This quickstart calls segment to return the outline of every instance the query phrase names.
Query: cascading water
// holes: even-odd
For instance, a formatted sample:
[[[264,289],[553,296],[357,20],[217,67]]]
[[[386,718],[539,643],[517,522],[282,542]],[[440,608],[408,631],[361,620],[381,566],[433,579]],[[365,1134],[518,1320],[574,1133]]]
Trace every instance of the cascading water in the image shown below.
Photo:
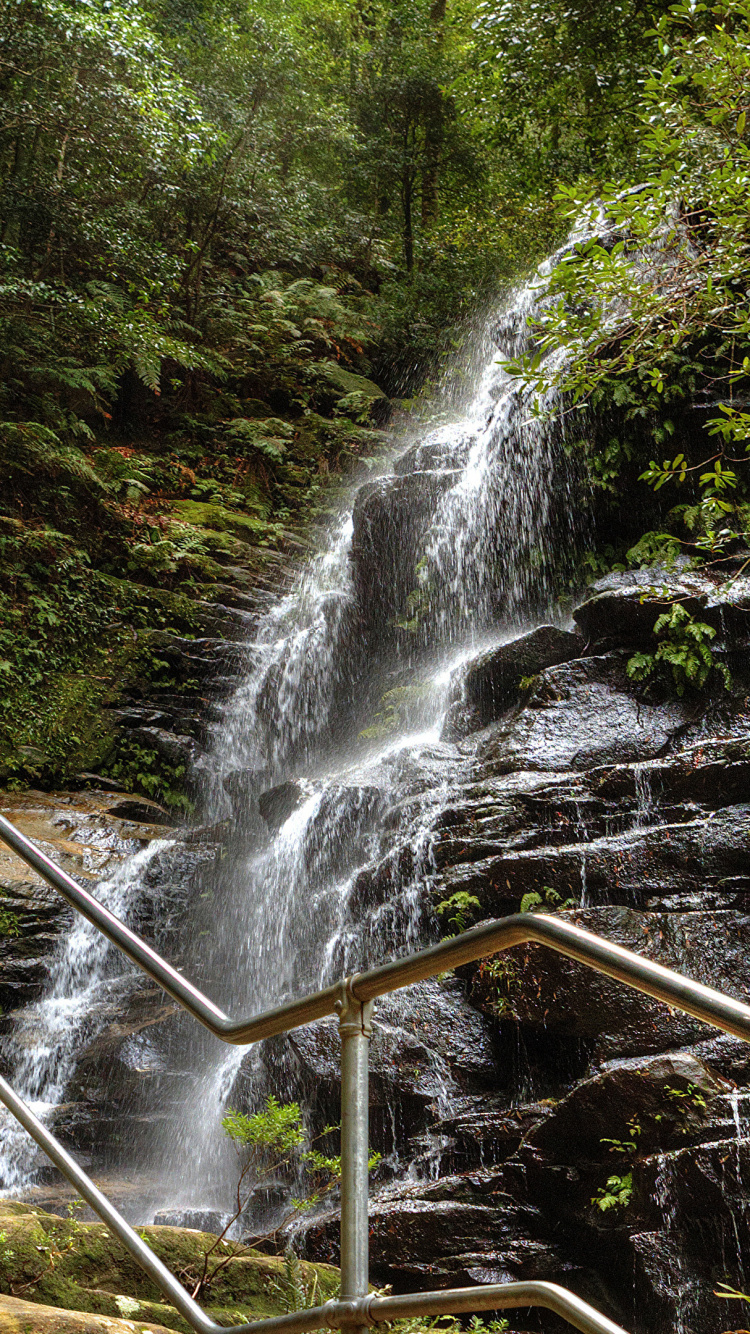
[[[258,632],[251,671],[216,733],[207,799],[210,819],[224,816],[230,792],[240,834],[192,914],[184,958],[185,969],[234,1014],[253,1012],[425,941],[435,813],[468,776],[472,760],[440,737],[456,667],[480,644],[501,642],[533,615],[554,613],[558,549],[571,553],[580,534],[570,531],[569,473],[551,400],[543,417],[534,416],[530,394],[518,388],[499,365],[494,347],[464,417],[436,430],[396,459],[393,473],[366,484],[294,591],[266,616]],[[171,1118],[168,1133],[154,1146],[165,1205],[227,1208],[235,1167],[219,1126],[224,1107],[238,1099],[255,1106],[270,1088],[294,1093],[294,1057],[266,1045],[245,1055],[183,1026],[182,1060],[193,1090]],[[21,1095],[50,1109],[62,1101],[84,1025],[90,1032],[107,975],[107,947],[79,922],[58,958],[49,997],[29,1011],[12,1078]],[[414,1027],[421,1005],[445,1031],[444,1052],[420,1052],[424,1093],[439,1107],[455,1091],[447,1052],[455,1025],[452,1004],[433,983],[379,1005],[379,1037],[386,1065],[389,1035]],[[493,326],[493,338],[507,357],[524,349],[539,281],[515,294]],[[98,892],[113,910],[126,916],[153,845]],[[266,830],[257,796],[282,784],[282,815],[272,836]],[[6,1186],[17,1189],[27,1183],[34,1161],[14,1146]],[[391,525],[391,546],[368,565],[368,545],[383,514]],[[391,500],[396,495],[418,500],[397,522]]]
[[[24,1009],[10,1039],[3,1042],[3,1055],[13,1061],[13,1081],[18,1093],[44,1121],[48,1119],[62,1102],[83,1044],[92,1040],[108,1020],[117,986],[112,967],[119,959],[103,936],[84,919],[77,915],[51,966],[52,983],[48,996]],[[0,1187],[4,1194],[16,1194],[28,1185],[41,1156],[14,1118],[4,1109],[0,1115]],[[120,866],[110,880],[99,883],[96,896],[118,917],[127,918],[141,886],[145,870],[153,860],[170,846],[168,840],[155,840]],[[132,980],[132,970],[126,967],[125,986]]]
[[[533,613],[550,612],[554,601],[555,491],[566,511],[568,476],[553,415],[533,416],[530,399],[503,371],[494,348],[464,419],[436,430],[396,459],[394,472],[362,487],[354,508],[333,530],[330,545],[261,627],[253,671],[232,702],[216,738],[212,792],[218,815],[224,787],[235,796],[235,813],[252,834],[221,876],[221,914],[214,914],[200,961],[232,1013],[257,1011],[424,941],[429,929],[427,913],[434,814],[467,777],[471,762],[439,738],[456,668],[478,643],[503,640]],[[273,1051],[271,1075],[262,1051],[228,1052],[200,1037],[187,1061],[201,1071],[192,1096],[158,1155],[167,1159],[165,1201],[173,1207],[225,1208],[230,1199],[235,1163],[219,1127],[227,1103],[257,1103],[271,1089],[296,1095],[293,1058]],[[372,608],[363,597],[361,567],[370,524],[367,505],[389,504],[389,489],[402,487],[402,478],[433,489],[438,498],[416,538],[407,514],[402,548],[387,553],[416,591],[409,608],[416,623],[392,640],[403,606],[390,605],[382,630],[383,654],[373,655]],[[380,1003],[373,1061],[422,1003],[454,1023],[434,983]],[[534,288],[525,288],[494,323],[494,337],[507,357],[523,350],[535,301]],[[258,836],[257,793],[272,786],[297,805],[271,840]],[[433,1051],[423,1078],[436,1108],[446,1108],[456,1089],[447,1059]],[[369,873],[378,863],[377,885]]]

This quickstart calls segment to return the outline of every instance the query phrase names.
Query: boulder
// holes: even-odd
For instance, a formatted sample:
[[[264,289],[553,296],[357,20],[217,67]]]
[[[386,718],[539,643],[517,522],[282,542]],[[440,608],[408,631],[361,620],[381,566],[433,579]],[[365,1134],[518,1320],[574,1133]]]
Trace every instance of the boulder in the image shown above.
[[[257,799],[257,803],[260,814],[270,830],[275,833],[299,807],[308,799],[312,792],[309,786],[301,780],[285,782],[260,793]]]
[[[718,572],[707,570],[668,570],[662,567],[609,574],[589,587],[589,596],[574,612],[574,619],[588,642],[589,648],[598,650],[626,645],[637,645],[649,641],[657,618],[678,601],[692,615],[709,624],[721,634],[746,639],[750,632],[750,577],[744,574],[730,580]]]
[[[452,725],[443,734],[448,739],[454,739],[470,730],[477,730],[497,719],[518,697],[520,683],[533,677],[545,669],[579,657],[584,647],[584,641],[580,636],[551,625],[543,625],[528,633],[479,655],[463,668],[454,686],[453,708],[457,705],[463,712],[464,722],[454,713]]]
[[[141,1309],[138,1302],[129,1303],[127,1298],[120,1298],[122,1318],[45,1305],[6,1295],[0,1295],[0,1334],[80,1334],[173,1334],[171,1330],[149,1318]],[[137,1311],[143,1318],[135,1320],[129,1317]]]
[[[28,1302],[0,1296],[0,1331],[57,1334],[165,1334],[167,1330],[186,1330],[185,1320],[164,1300],[158,1288],[101,1223],[84,1223],[74,1216],[59,1218],[38,1207],[2,1199],[0,1203],[0,1226],[5,1244],[0,1262],[4,1286],[22,1290],[34,1300]],[[287,1310],[283,1258],[263,1255],[233,1240],[221,1247],[222,1258],[233,1257],[219,1270],[208,1291],[208,1315],[220,1325],[233,1325],[279,1315]],[[196,1280],[202,1271],[204,1253],[217,1241],[215,1234],[172,1226],[147,1226],[139,1229],[140,1235],[172,1272]],[[339,1276],[331,1267],[302,1265],[304,1284],[315,1287],[322,1303],[336,1293]]]
[[[601,764],[646,760],[658,755],[693,716],[694,706],[688,701],[670,699],[650,705],[637,700],[626,674],[624,661],[617,655],[582,659],[545,670],[528,693],[524,706],[506,720],[490,726],[481,738],[478,752],[488,772],[495,774],[517,770],[581,770]]]

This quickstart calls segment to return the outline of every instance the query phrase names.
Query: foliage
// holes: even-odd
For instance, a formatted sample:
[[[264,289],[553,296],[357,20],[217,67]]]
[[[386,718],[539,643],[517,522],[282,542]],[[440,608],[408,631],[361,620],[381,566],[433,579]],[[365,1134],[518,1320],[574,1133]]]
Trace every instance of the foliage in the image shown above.
[[[435,1331],[440,1331],[440,1334],[461,1334],[463,1327],[455,1316],[438,1316],[428,1322],[423,1318],[399,1321],[395,1327],[402,1334],[431,1334]],[[510,1327],[507,1318],[501,1317],[486,1321],[475,1314],[469,1319],[468,1328],[475,1334],[503,1334]]]
[[[619,1174],[612,1174],[608,1177],[605,1185],[597,1189],[596,1195],[590,1200],[602,1213],[627,1207],[633,1196],[633,1174],[632,1169]],[[608,1151],[631,1159],[636,1153],[639,1139],[643,1132],[643,1128],[637,1114],[634,1114],[627,1123],[627,1138],[623,1139],[618,1138],[604,1137],[600,1140],[601,1144],[610,1146]]]
[[[20,921],[18,914],[8,909],[0,907],[0,937],[11,938],[16,938],[21,935]]]
[[[660,494],[664,487],[685,492],[685,500],[666,517],[674,541],[699,555],[717,556],[747,527],[742,503],[749,484],[743,468],[750,439],[750,415],[746,410],[750,360],[744,355],[747,332],[746,292],[750,278],[750,211],[747,188],[748,152],[746,118],[750,95],[750,5],[744,0],[706,4],[682,0],[660,16],[652,35],[658,44],[660,60],[645,80],[639,108],[639,154],[630,177],[635,187],[624,192],[622,179],[602,191],[606,222],[595,223],[591,191],[564,190],[573,214],[590,213],[592,230],[554,268],[536,351],[515,369],[532,384],[546,385],[545,355],[553,348],[566,347],[570,355],[560,380],[578,417],[593,485],[618,501],[638,475]],[[594,448],[582,406],[598,414],[605,433]],[[678,452],[660,453],[674,441]]]
[[[451,934],[459,934],[465,930],[481,907],[480,899],[466,891],[457,891],[450,896],[436,904],[435,911],[438,916],[447,916],[447,925],[456,928]]]
[[[151,1281],[101,1223],[81,1223],[75,1217],[59,1218],[36,1207],[4,1201],[0,1210],[0,1222],[7,1239],[4,1248],[0,1243],[0,1285],[6,1293],[10,1285],[15,1289],[38,1276],[35,1283],[22,1294],[25,1299],[44,1306],[79,1312],[93,1312],[97,1324],[124,1317],[138,1322],[138,1328],[166,1328],[184,1331],[185,1321],[172,1306],[161,1300]],[[219,1324],[233,1326],[284,1314],[284,1302],[275,1285],[283,1279],[284,1265],[280,1257],[261,1254],[238,1242],[223,1242],[221,1249],[239,1260],[218,1275],[209,1295],[209,1315]],[[206,1234],[187,1229],[146,1227],[136,1230],[152,1251],[174,1272],[199,1268],[208,1239]],[[301,1263],[301,1269],[308,1285],[316,1275],[320,1303],[338,1294],[338,1273],[332,1266]],[[57,1249],[54,1266],[43,1267],[52,1236]],[[14,1255],[3,1261],[11,1249]]]
[[[664,1095],[680,1108],[687,1110],[688,1106],[703,1112],[707,1110],[707,1100],[702,1090],[690,1081],[685,1089],[665,1085]]]
[[[659,643],[654,653],[637,652],[629,659],[627,665],[628,676],[639,682],[648,680],[656,673],[670,677],[677,695],[682,696],[688,688],[698,690],[703,689],[714,671],[720,674],[727,689],[732,682],[726,664],[715,662],[710,644],[716,635],[715,629],[691,615],[682,604],[675,602],[655,622],[653,633]]]
[[[0,95],[0,667],[4,688],[0,727],[0,762],[10,781],[52,783],[107,761],[102,699],[112,702],[126,649],[120,625],[166,623],[150,589],[202,600],[231,563],[258,572],[260,552],[293,549],[296,529],[326,508],[328,485],[375,451],[387,406],[371,376],[391,395],[411,395],[453,355],[471,318],[559,238],[560,221],[551,186],[630,162],[637,137],[628,108],[656,39],[643,40],[641,0],[608,9],[586,2],[545,13],[532,0],[505,0],[499,10],[477,0],[259,0],[252,5],[158,0],[148,8],[124,0],[0,0],[3,57]],[[181,793],[148,755],[110,756],[125,781],[166,800]],[[407,703],[392,697],[373,726],[388,728]],[[419,628],[419,602],[403,607],[403,629]]]
[[[110,775],[123,783],[128,790],[137,790],[173,809],[191,813],[194,808],[191,799],[186,796],[180,785],[186,774],[186,764],[168,763],[155,751],[141,745],[127,736],[108,759],[105,766]]]
[[[532,911],[536,908],[543,907],[562,910],[575,906],[575,901],[571,898],[563,899],[554,889],[548,886],[543,886],[541,892],[531,891],[522,896],[519,907],[519,912],[524,913]]]
[[[498,1018],[514,1018],[513,998],[518,988],[520,982],[518,961],[506,952],[480,961],[478,971],[478,987],[486,996],[487,1008]]]
[[[193,1296],[197,1298],[207,1289],[235,1258],[232,1252],[216,1256],[228,1232],[246,1210],[252,1191],[282,1172],[303,1174],[309,1188],[303,1198],[292,1199],[286,1222],[297,1212],[311,1207],[339,1181],[341,1173],[341,1158],[322,1153],[309,1143],[297,1102],[281,1103],[270,1094],[264,1106],[255,1113],[245,1113],[229,1107],[222,1119],[222,1127],[237,1151],[239,1173],[236,1186],[234,1211],[223,1230],[201,1257],[201,1264],[184,1271],[183,1278],[190,1283]],[[312,1297],[317,1291],[317,1279],[306,1277],[293,1250],[286,1252],[284,1274],[277,1289],[287,1310],[296,1310],[315,1303]],[[318,1138],[326,1138],[338,1130],[337,1126],[326,1126]],[[368,1164],[371,1171],[380,1160],[380,1153],[372,1152]]]
[[[311,1278],[306,1275],[294,1249],[290,1244],[284,1252],[284,1267],[282,1275],[274,1283],[274,1289],[278,1293],[283,1311],[290,1312],[307,1309],[315,1306],[319,1299],[317,1272],[313,1271]]]
[[[633,1187],[633,1175],[631,1171],[622,1175],[612,1174],[608,1178],[605,1186],[598,1188],[596,1196],[592,1198],[592,1201],[602,1213],[614,1209],[626,1208],[632,1199]]]

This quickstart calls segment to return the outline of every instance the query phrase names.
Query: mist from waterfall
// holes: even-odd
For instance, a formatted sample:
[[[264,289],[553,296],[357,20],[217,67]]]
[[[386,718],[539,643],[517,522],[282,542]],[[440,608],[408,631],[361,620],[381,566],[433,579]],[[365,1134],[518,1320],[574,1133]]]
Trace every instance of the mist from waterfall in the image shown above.
[[[517,387],[498,362],[498,351],[513,357],[526,345],[538,291],[535,283],[517,292],[481,333],[485,361],[465,410],[394,456],[392,469],[355,496],[355,508],[332,525],[328,545],[259,628],[253,671],[231,702],[214,742],[213,816],[226,812],[225,788],[244,795],[245,808],[234,812],[251,827],[247,847],[236,846],[221,886],[221,912],[213,915],[201,962],[233,1014],[251,1013],[330,983],[346,973],[423,944],[433,930],[429,905],[435,814],[467,778],[471,762],[440,736],[460,665],[480,646],[508,638],[533,616],[555,616],[559,513],[567,512],[568,470],[553,409],[536,416],[529,395]],[[269,1090],[296,1097],[294,1043],[282,1057],[274,1047],[269,1070],[263,1047],[248,1054],[200,1038],[195,1045],[193,1092],[159,1152],[165,1167],[164,1199],[171,1207],[226,1207],[236,1166],[219,1124],[227,1105],[258,1106]],[[394,479],[437,482],[437,501],[423,532],[414,571],[415,604],[430,629],[427,649],[418,624],[412,651],[407,629],[389,662],[395,686],[387,691],[389,661],[361,649],[362,612],[356,580],[358,505],[370,489],[386,495]],[[257,795],[263,788],[297,782],[299,803],[270,840],[258,833]],[[414,991],[380,1001],[374,1052],[385,1031],[403,1025],[420,996]],[[447,1063],[435,1054],[429,1079],[436,1106],[446,1106],[455,1089]],[[396,803],[402,808],[397,838],[383,816]],[[418,990],[439,1011],[441,1001],[434,983]],[[367,874],[377,862],[381,881],[374,895]],[[580,535],[570,530],[565,544],[570,552]],[[385,641],[401,608],[393,607]]]

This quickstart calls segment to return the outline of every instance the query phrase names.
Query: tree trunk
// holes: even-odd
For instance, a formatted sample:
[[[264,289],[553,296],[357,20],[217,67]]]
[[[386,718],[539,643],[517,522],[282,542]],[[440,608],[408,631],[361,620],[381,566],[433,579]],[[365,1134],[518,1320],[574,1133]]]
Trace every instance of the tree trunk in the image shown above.
[[[423,227],[427,228],[437,220],[439,208],[439,179],[444,133],[444,107],[442,90],[436,85],[434,95],[434,101],[425,118],[425,138],[421,185],[421,215]],[[434,0],[430,12],[430,21],[435,30],[435,40],[438,53],[442,53],[446,12],[446,0]]]
[[[407,274],[412,275],[414,264],[413,206],[413,186],[414,180],[412,166],[409,158],[408,143],[407,139],[402,177],[403,242],[404,255]]]

